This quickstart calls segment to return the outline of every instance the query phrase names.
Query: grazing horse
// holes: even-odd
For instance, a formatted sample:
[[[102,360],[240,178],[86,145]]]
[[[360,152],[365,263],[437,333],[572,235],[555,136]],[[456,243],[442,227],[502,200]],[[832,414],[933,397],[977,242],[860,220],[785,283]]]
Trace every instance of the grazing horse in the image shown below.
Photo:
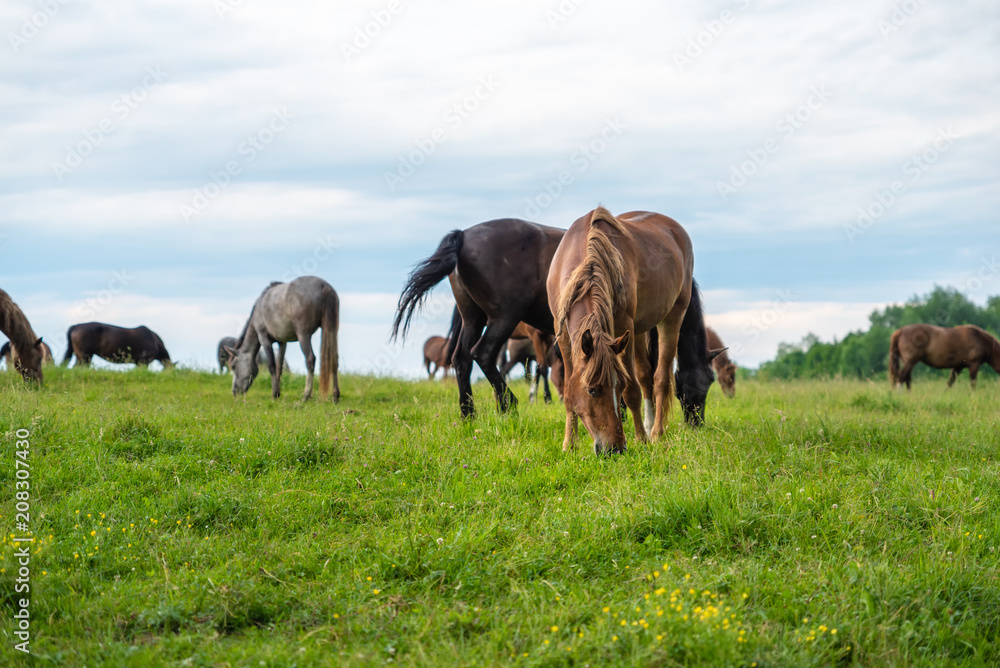
[[[511,370],[519,363],[525,366],[526,375],[530,378],[530,363],[533,359],[536,363],[536,373],[529,392],[529,403],[535,403],[540,379],[544,382],[544,397],[545,403],[551,403],[551,392],[549,386],[549,366],[550,350],[554,343],[554,335],[543,331],[521,321],[515,329],[506,345],[509,358],[501,367],[501,372],[505,379]]]
[[[228,372],[230,363],[231,356],[228,350],[230,348],[235,349],[239,342],[237,338],[233,337],[224,337],[218,344],[217,354],[220,371],[220,373]],[[257,359],[258,366],[265,366],[268,364],[266,355],[263,348],[258,352]],[[286,359],[283,365],[283,372],[291,373]]]
[[[63,367],[67,365],[75,353],[77,366],[89,366],[93,356],[99,356],[110,362],[119,363],[135,363],[145,367],[153,361],[159,361],[165,369],[174,366],[160,337],[147,327],[125,328],[97,322],[90,322],[73,325],[67,331],[67,349],[62,362]]]
[[[8,369],[13,369],[13,355],[11,346],[9,341],[4,343],[0,350],[0,355],[4,360]],[[42,358],[42,365],[50,365],[54,364],[53,354],[48,344],[43,341],[40,343]]]
[[[891,386],[895,388],[899,384],[905,384],[907,389],[911,389],[912,370],[918,361],[937,369],[951,368],[951,372],[947,386],[952,387],[962,369],[968,367],[972,388],[975,388],[979,368],[984,362],[1000,373],[1000,341],[984,330],[974,325],[961,325],[948,328],[925,324],[912,324],[897,329],[892,335],[890,345],[890,372]]]
[[[447,351],[449,342],[446,337],[438,336],[431,336],[426,341],[423,348],[424,364],[430,380],[435,377],[437,370],[444,369],[443,378],[448,378],[448,370],[451,365],[447,355]],[[434,369],[430,370],[433,363]]]
[[[735,382],[737,366],[728,356],[726,352],[726,347],[716,332],[711,328],[706,326],[706,331],[708,339],[708,345],[710,349],[722,349],[720,353],[713,359],[712,363],[716,373],[717,380],[725,395],[729,398],[734,398],[735,394]]]
[[[325,398],[330,392],[331,379],[333,386],[332,397],[334,402],[339,401],[338,357],[339,299],[335,290],[323,279],[313,276],[304,276],[287,283],[273,282],[265,289],[257,300],[236,346],[226,349],[232,354],[231,367],[234,376],[232,390],[234,396],[245,395],[259,371],[256,355],[263,345],[272,382],[272,398],[280,397],[280,376],[287,342],[298,341],[305,357],[307,373],[303,402],[311,397],[316,359],[311,343],[311,336],[318,328],[322,330],[320,350],[320,394]],[[272,345],[278,342],[278,352],[276,360]]]
[[[12,352],[8,362],[8,369],[16,369],[25,381],[42,381],[43,342],[41,338],[36,336],[28,320],[20,308],[5,291],[0,290],[0,329],[9,339]]]
[[[458,383],[461,414],[465,418],[475,414],[470,377],[474,359],[493,387],[500,410],[504,412],[516,406],[516,400],[507,386],[497,365],[498,354],[520,320],[547,333],[554,333],[553,320],[546,293],[545,280],[552,257],[565,231],[517,219],[500,219],[479,224],[464,231],[454,230],[445,236],[434,253],[415,268],[408,278],[400,298],[392,330],[393,340],[401,333],[405,337],[412,316],[434,286],[448,275],[461,319],[461,326],[452,343],[454,347],[453,363]]]
[[[633,211],[617,218],[601,206],[572,223],[552,260],[547,281],[547,292],[557,331],[556,335],[565,366],[563,396],[567,410],[563,450],[574,448],[579,416],[593,438],[596,454],[625,451],[625,436],[617,405],[620,392],[634,418],[636,439],[646,441],[648,428],[654,438],[662,435],[672,403],[673,364],[684,318],[693,294],[693,252],[690,238],[679,223],[661,214]],[[705,359],[683,373],[695,388],[696,373],[712,378],[707,346],[692,345],[692,352],[704,352]],[[654,377],[645,348],[646,332],[655,327],[658,331],[658,363]],[[644,425],[641,409],[644,397],[648,421]],[[693,396],[684,411],[698,409]],[[649,419],[655,395],[655,418],[649,426]]]

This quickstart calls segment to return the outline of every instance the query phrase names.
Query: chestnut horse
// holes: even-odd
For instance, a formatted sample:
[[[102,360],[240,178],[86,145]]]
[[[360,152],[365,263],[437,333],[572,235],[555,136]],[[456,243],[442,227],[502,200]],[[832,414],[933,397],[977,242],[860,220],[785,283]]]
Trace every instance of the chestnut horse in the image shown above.
[[[408,278],[400,297],[391,335],[393,339],[406,335],[412,316],[434,286],[447,276],[451,284],[461,322],[449,345],[454,351],[452,359],[458,384],[461,415],[470,418],[474,413],[471,374],[473,360],[478,364],[493,388],[500,410],[504,412],[516,406],[516,400],[506,384],[497,364],[498,355],[519,322],[523,321],[547,333],[554,333],[553,320],[546,293],[545,280],[552,257],[565,231],[517,219],[499,219],[478,224],[465,230],[455,230],[446,235],[432,255],[417,265]]]
[[[447,355],[448,344],[449,342],[446,337],[438,336],[431,336],[426,341],[423,348],[424,364],[430,379],[435,377],[437,370],[444,369],[443,378],[448,378],[448,370],[451,365]],[[431,364],[435,365],[433,371],[431,369]]]
[[[725,395],[729,398],[734,398],[735,394],[735,381],[737,366],[727,355],[725,345],[715,331],[711,328],[706,326],[706,331],[708,339],[708,345],[710,349],[722,349],[718,355],[713,359],[712,363],[716,374],[716,378]]]
[[[890,376],[892,388],[902,383],[911,390],[912,370],[919,361],[938,369],[951,368],[951,373],[948,382],[948,387],[952,386],[963,368],[968,368],[972,387],[975,388],[979,368],[984,362],[1000,373],[1000,341],[987,332],[974,325],[961,325],[948,328],[925,324],[912,324],[897,329],[892,335],[890,345]]]
[[[43,381],[42,367],[43,353],[42,348],[43,344],[41,338],[36,336],[28,320],[20,308],[5,291],[0,290],[0,329],[10,340],[12,353],[8,363],[8,369],[16,369],[25,381]]]
[[[563,450],[575,446],[577,418],[581,418],[593,438],[596,454],[625,451],[625,437],[617,405],[620,390],[634,419],[636,439],[646,441],[649,426],[653,438],[662,436],[672,403],[673,364],[684,319],[693,293],[693,252],[690,238],[679,223],[661,214],[633,211],[617,218],[601,206],[572,223],[552,260],[547,281],[548,298],[555,320],[557,341],[564,361],[563,396],[567,410]],[[659,356],[654,378],[646,352],[646,332],[657,327]],[[711,381],[713,375],[705,341],[689,345],[705,356],[700,367],[685,371]],[[650,426],[642,421],[642,402],[644,397],[648,416],[655,396],[655,418]]]

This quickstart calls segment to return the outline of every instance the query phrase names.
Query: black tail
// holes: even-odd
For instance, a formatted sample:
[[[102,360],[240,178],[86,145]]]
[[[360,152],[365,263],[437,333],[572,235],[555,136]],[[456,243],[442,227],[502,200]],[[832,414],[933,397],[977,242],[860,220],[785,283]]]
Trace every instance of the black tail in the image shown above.
[[[67,329],[67,349],[63,359],[60,366],[66,366],[70,361],[73,355],[72,333],[77,325],[73,325]]]
[[[446,235],[435,252],[427,259],[417,265],[409,276],[399,300],[397,312],[393,325],[391,339],[396,339],[402,329],[402,336],[405,338],[413,314],[422,304],[430,290],[455,269],[459,253],[462,247],[464,234],[461,230],[454,230]]]
[[[452,320],[447,335],[446,359],[450,362],[452,359],[457,346],[462,327],[462,317],[456,305],[453,311]]]

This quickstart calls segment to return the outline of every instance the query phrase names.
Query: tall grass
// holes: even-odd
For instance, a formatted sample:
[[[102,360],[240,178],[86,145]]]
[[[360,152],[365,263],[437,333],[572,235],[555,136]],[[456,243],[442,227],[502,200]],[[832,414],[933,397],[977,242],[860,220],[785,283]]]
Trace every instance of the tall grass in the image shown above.
[[[1000,384],[984,382],[977,391],[924,381],[909,394],[891,394],[886,383],[838,382],[740,383],[734,401],[712,389],[704,429],[672,424],[663,443],[633,444],[624,456],[597,459],[584,432],[576,453],[561,453],[563,408],[527,404],[527,384],[513,382],[522,404],[514,415],[498,416],[487,385],[476,386],[477,420],[459,420],[455,384],[345,376],[341,403],[298,402],[304,379],[293,376],[277,402],[261,378],[244,401],[232,399],[227,377],[181,370],[163,373],[46,369],[46,385],[35,391],[0,373],[0,424],[6,460],[0,468],[0,619],[5,657],[13,657],[14,573],[14,430],[31,429],[33,654],[64,665],[581,665],[997,665],[1000,661],[1000,588],[998,584]]]

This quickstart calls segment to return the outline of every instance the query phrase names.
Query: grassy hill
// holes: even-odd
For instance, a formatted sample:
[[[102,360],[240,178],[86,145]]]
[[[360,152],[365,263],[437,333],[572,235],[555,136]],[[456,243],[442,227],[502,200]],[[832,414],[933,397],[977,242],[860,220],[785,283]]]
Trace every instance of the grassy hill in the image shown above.
[[[31,653],[58,665],[575,665],[996,665],[1000,660],[1000,465],[1000,382],[983,382],[975,393],[964,382],[947,392],[942,381],[918,381],[911,395],[891,394],[886,383],[854,381],[741,382],[731,402],[712,388],[706,427],[696,431],[677,423],[678,409],[665,442],[630,445],[625,456],[597,459],[584,432],[578,452],[561,453],[563,406],[528,405],[523,380],[513,383],[522,405],[514,416],[497,416],[487,385],[476,386],[479,419],[459,421],[454,384],[345,376],[341,403],[298,403],[304,378],[291,377],[280,400],[271,401],[265,373],[244,401],[231,397],[228,377],[181,370],[161,373],[47,369],[45,387],[29,391],[10,374],[0,374],[0,421],[4,458],[0,471],[0,623],[5,664],[13,655],[16,595],[15,430],[30,430],[31,598]]]

